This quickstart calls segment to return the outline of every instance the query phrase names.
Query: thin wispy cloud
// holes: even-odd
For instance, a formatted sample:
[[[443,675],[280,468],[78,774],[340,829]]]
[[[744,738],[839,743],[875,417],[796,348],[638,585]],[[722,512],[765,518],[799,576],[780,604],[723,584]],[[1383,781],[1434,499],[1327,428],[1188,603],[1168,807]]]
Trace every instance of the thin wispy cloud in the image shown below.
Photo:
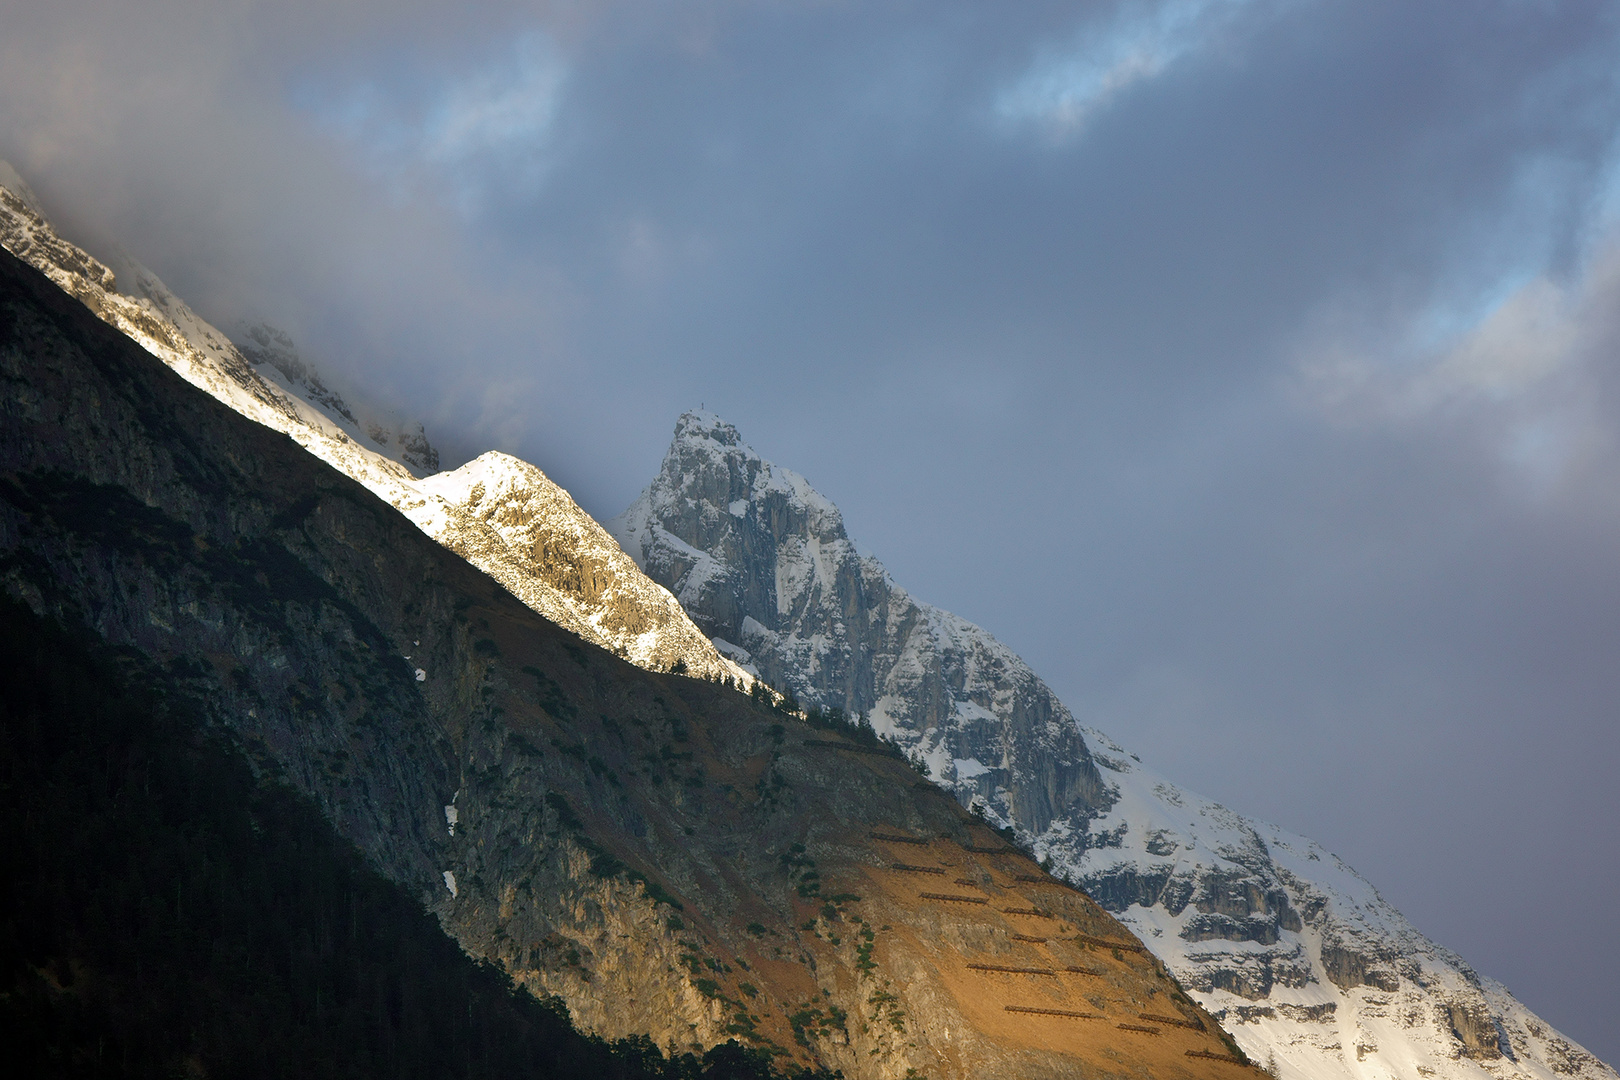
[[[1467,422],[1483,434],[1487,446],[1515,477],[1544,493],[1581,480],[1577,494],[1586,499],[1620,475],[1620,455],[1605,398],[1620,340],[1620,229],[1611,225],[1577,273],[1564,280],[1544,272],[1512,284],[1465,322],[1439,301],[1376,340],[1362,339],[1352,331],[1326,332],[1303,351],[1298,367],[1310,404],[1337,421],[1364,428],[1394,425],[1398,428]],[[1437,337],[1436,326],[1456,328]]]
[[[1180,60],[1206,46],[1239,11],[1249,6],[1252,0],[1170,0],[1155,5],[1131,3],[1116,9],[1111,18],[1086,24],[1063,48],[1048,48],[1022,77],[999,94],[995,110],[1002,119],[1016,123],[1036,123],[1056,139],[1072,135],[1128,88],[1161,76]]]
[[[425,118],[420,145],[424,158],[453,167],[483,155],[530,157],[543,147],[557,111],[565,70],[562,60],[547,38],[533,35],[521,40],[507,60],[448,87]]]
[[[552,133],[568,74],[567,63],[549,35],[527,32],[472,69],[437,79],[372,79],[338,90],[304,87],[297,96],[299,107],[323,129],[345,141],[372,170],[399,186],[426,177],[446,185],[463,208],[470,208],[495,184],[533,186],[542,180],[550,160]]]

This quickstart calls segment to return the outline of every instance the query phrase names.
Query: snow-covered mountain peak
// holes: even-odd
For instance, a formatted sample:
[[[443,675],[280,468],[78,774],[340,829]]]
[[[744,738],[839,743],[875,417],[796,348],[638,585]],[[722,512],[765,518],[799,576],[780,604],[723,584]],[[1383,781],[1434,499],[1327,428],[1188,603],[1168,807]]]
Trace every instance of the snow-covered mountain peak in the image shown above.
[[[506,489],[539,479],[551,482],[540,468],[526,461],[500,451],[486,451],[457,469],[440,474],[438,482],[446,482],[452,477],[459,478],[457,483],[494,485],[502,489]]]
[[[262,324],[241,331],[239,347],[172,293],[155,274],[121,251],[111,260],[118,272],[57,235],[40,213],[31,193],[19,194],[0,175],[0,246],[37,268],[104,321],[133,339],[188,381],[246,417],[291,437],[308,451],[370,489],[438,541],[489,574],[536,611],[584,638],[644,666],[752,684],[746,671],[721,656],[668,592],[648,579],[603,530],[537,468],[502,454],[488,454],[453,472],[430,476],[439,460],[421,428],[339,394],[297,351],[289,335]]]
[[[743,440],[737,429],[712,412],[688,411],[678,419],[672,444],[662,468],[664,482],[656,494],[680,497],[697,490],[707,502],[735,517],[746,512],[749,506],[757,504],[792,515],[795,527],[802,522],[816,539],[826,543],[849,542],[839,509],[812,487],[802,475],[769,462]]]
[[[837,507],[798,474],[765,460],[727,424],[709,412],[682,415],[656,480],[608,528],[651,577],[674,592],[698,625],[732,657],[806,703],[866,716],[877,731],[894,739],[965,797],[978,799],[994,819],[1047,825],[1061,808],[1105,806],[1108,798],[1073,718],[1051,692],[1011,651],[979,627],[910,598],[875,560],[861,556],[849,539]]]
[[[649,580],[611,537],[538,467],[505,453],[490,450],[457,469],[422,479],[413,488],[428,499],[422,507],[406,509],[433,535],[491,575],[538,612],[642,666],[660,670],[680,668],[695,676],[752,684],[752,678],[744,669],[721,656],[668,591]]]
[[[1022,660],[981,628],[909,596],[874,559],[856,555],[835,506],[795,474],[761,459],[730,426],[709,413],[683,415],[656,479],[610,527],[651,577],[673,590],[699,624],[732,654],[805,702],[868,715],[874,728],[896,740],[960,801],[1013,828],[1056,873],[1080,885],[1133,929],[1253,1058],[1285,1080],[1469,1080],[1570,1077],[1617,1080],[1615,1072],[1533,1015],[1498,983],[1482,978],[1453,953],[1427,940],[1365,880],[1320,845],[1179,788],[1099,731],[1084,729]]]
[[[689,410],[678,418],[674,439],[679,442],[711,441],[723,447],[743,446],[739,431],[716,414],[705,410]]]

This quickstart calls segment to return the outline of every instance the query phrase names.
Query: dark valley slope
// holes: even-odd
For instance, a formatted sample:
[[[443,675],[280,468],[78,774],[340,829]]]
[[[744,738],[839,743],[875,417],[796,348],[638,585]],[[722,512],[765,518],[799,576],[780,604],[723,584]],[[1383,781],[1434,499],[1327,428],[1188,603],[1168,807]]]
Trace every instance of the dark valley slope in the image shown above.
[[[732,1044],[671,1060],[644,1038],[611,1044],[576,1033],[559,1001],[531,998],[491,965],[471,961],[409,894],[371,869],[308,800],[282,784],[255,776],[222,733],[199,722],[168,672],[106,649],[84,631],[66,632],[8,598],[0,598],[0,828],[9,881],[0,915],[0,1014],[6,1022],[6,1061],[13,1075],[65,1077],[194,1075],[416,1078],[475,1077],[546,1080],[769,1080],[770,1057]]]
[[[289,781],[383,874],[423,901],[467,952],[495,963],[526,989],[561,996],[576,1024],[608,1038],[646,1033],[666,1050],[701,1050],[734,1037],[794,1062],[840,1068],[849,1076],[1239,1076],[1246,1072],[1217,1028],[1114,919],[1078,891],[1060,885],[877,742],[814,727],[717,684],[641,670],[547,622],[344,475],[198,391],[9,254],[0,273],[0,585],[35,613],[81,628],[157,670],[266,775]]]

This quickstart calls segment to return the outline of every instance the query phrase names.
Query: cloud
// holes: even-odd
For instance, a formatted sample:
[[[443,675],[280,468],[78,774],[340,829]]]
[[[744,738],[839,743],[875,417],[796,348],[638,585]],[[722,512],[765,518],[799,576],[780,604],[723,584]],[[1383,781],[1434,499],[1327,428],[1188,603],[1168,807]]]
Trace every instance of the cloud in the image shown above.
[[[568,74],[567,63],[555,41],[542,30],[530,29],[489,57],[465,70],[435,78],[408,71],[397,76],[393,84],[374,78],[336,91],[308,84],[293,95],[298,106],[326,130],[348,142],[378,176],[394,178],[395,184],[429,170],[452,187],[463,207],[473,202],[492,185],[523,188],[531,195],[543,177],[552,147],[551,137]]]
[[[1441,402],[1463,396],[1476,396],[1499,402],[1520,396],[1575,361],[1577,350],[1587,336],[1583,309],[1588,305],[1571,296],[1571,291],[1541,275],[1508,295],[1484,320],[1433,365],[1428,374],[1413,387],[1416,406],[1433,408]]]
[[[544,140],[557,110],[557,99],[566,72],[549,39],[537,33],[522,38],[508,60],[448,87],[429,114],[423,129],[423,153],[430,160],[454,165],[482,154],[529,154]]]
[[[995,110],[1003,119],[1017,123],[1034,122],[1059,139],[1072,134],[1126,89],[1158,77],[1184,57],[1205,47],[1252,0],[1164,0],[1157,4],[1128,3],[1117,8],[1111,18],[1085,25],[1065,49],[1047,48],[1026,73],[998,94]]]
[[[1337,422],[1366,428],[1467,427],[1484,450],[1535,491],[1546,492],[1569,486],[1569,493],[1587,501],[1611,502],[1601,494],[1620,481],[1617,402],[1613,395],[1620,356],[1620,230],[1611,223],[1574,274],[1562,280],[1545,271],[1506,289],[1463,325],[1444,300],[1380,326],[1373,340],[1359,339],[1353,331],[1328,332],[1302,350],[1297,362],[1298,384],[1309,406]],[[1436,338],[1436,325],[1456,328]]]

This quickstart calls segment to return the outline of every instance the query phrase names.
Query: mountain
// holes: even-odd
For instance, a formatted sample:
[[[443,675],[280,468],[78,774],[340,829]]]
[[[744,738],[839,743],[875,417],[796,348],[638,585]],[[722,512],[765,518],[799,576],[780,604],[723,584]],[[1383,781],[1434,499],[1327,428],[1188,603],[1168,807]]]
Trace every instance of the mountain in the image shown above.
[[[796,475],[759,460],[718,417],[685,416],[661,477],[614,526],[627,550],[683,600],[715,644],[568,497],[531,465],[493,453],[443,475],[420,426],[361,410],[329,386],[279,331],[257,325],[227,341],[130,259],[111,270],[53,234],[16,174],[0,172],[0,238],[112,325],[234,410],[286,435],[365,486],[549,620],[644,667],[735,680],[754,669],[806,702],[864,715],[994,825],[1016,825],[1033,850],[1133,924],[1255,1057],[1290,1075],[1380,1075],[1393,1065],[1449,1075],[1514,1074],[1614,1075],[1452,955],[1424,940],[1363,881],[1310,842],[1244,819],[1151,776],[1102,734],[1080,731],[1069,712],[1016,656],[976,626],[910,598],[877,563],[854,553],[835,507]],[[639,981],[618,970],[617,999],[586,968],[613,951],[556,929],[515,966],[505,944],[510,928],[497,922],[455,931],[473,953],[498,956],[532,988],[562,992],[579,1019],[600,1032],[663,1031],[673,1047],[766,1029],[686,954],[687,982],[719,1015],[670,1029],[667,987],[654,995],[664,1014],[635,1005]],[[623,732],[611,693],[590,736],[553,735],[552,747],[618,789],[623,775],[602,750]],[[848,1029],[809,1024],[839,1015],[808,1002],[785,1019],[794,1045],[811,1054],[849,1054]],[[383,856],[396,839],[368,803],[342,811],[330,797],[323,803],[389,872],[413,880]],[[586,832],[575,833],[593,869],[625,874],[651,896],[675,894]],[[820,892],[820,873],[791,842],[782,857],[803,900]],[[802,747],[882,757],[854,727]],[[297,774],[313,793],[350,750],[336,743]],[[893,863],[907,875],[946,875],[962,856],[948,847],[940,859]],[[311,703],[338,684],[325,677],[270,691]],[[707,761],[673,738],[646,765]],[[442,809],[452,838],[475,810],[458,795]],[[308,754],[308,732],[291,723],[279,736],[284,754]],[[534,674],[541,709],[578,707]],[[452,902],[468,892],[467,869],[441,872]],[[759,798],[780,793],[781,772],[752,777]],[[857,972],[879,947],[875,935],[854,939]],[[1010,940],[1048,951],[1062,944],[1003,927]],[[902,833],[868,829],[893,859]],[[954,1014],[923,1009],[913,1019],[952,1026]],[[993,870],[956,879],[958,885],[997,883]],[[948,930],[978,948],[984,927]],[[1044,881],[1032,867],[1001,883]],[[1008,1036],[980,1013],[975,1030]],[[43,573],[12,578],[22,595]],[[557,820],[585,823],[565,801]],[[420,639],[412,638],[407,662],[421,664]],[[880,1071],[895,1065],[893,1051],[880,1051]],[[426,685],[429,667],[405,669]],[[755,993],[781,992],[762,980]]]
[[[743,443],[735,429],[710,413],[683,414],[658,479],[609,527],[627,553],[656,581],[669,588],[721,651],[802,700],[866,717],[876,731],[896,740],[1000,820],[1043,831],[1064,812],[1097,813],[1110,802],[1099,772],[1070,712],[1012,651],[963,619],[912,599],[874,559],[860,557],[846,535],[839,511],[795,473],[767,463]]]
[[[609,528],[650,577],[669,589],[722,651],[804,702],[858,716],[899,745],[961,802],[1015,833],[1056,875],[1081,886],[1132,929],[1247,1051],[1286,1080],[1422,1076],[1461,1080],[1512,1077],[1614,1079],[1616,1072],[1532,1014],[1503,988],[1420,934],[1359,875],[1313,842],[1235,813],[1159,778],[1107,736],[1082,728],[1027,665],[986,631],[909,596],[876,560],[856,552],[836,507],[798,475],[764,460],[713,413],[683,414],[657,478]]]
[[[525,990],[559,996],[577,1025],[606,1038],[647,1037],[669,1051],[700,1051],[735,1037],[774,1055],[784,1067],[835,1067],[849,1077],[1238,1077],[1255,1074],[1220,1030],[1110,914],[1054,878],[926,781],[889,745],[848,725],[810,722],[767,695],[638,667],[538,614],[359,482],[206,391],[8,252],[0,259],[0,590],[38,617],[78,630],[156,679],[159,698],[186,702],[202,730],[247,758],[257,776],[291,785],[379,872],[423,903],[469,955],[498,966]],[[155,907],[174,883],[156,867],[132,881],[131,903]],[[319,956],[344,927],[317,925],[307,951]],[[318,980],[293,984],[303,1008],[321,1009]],[[235,382],[252,401],[265,384]]]
[[[40,211],[38,200],[8,165],[0,173],[0,247],[28,262],[108,324],[130,337],[190,382],[244,416],[288,436],[317,457],[355,479],[435,538],[503,583],[541,615],[642,666],[665,671],[678,665],[692,676],[748,682],[746,673],[721,657],[668,593],[645,577],[588,514],[538,469],[504,455],[490,453],[463,468],[424,479],[440,463],[420,424],[350,405],[300,356],[288,335],[260,323],[242,330],[242,348],[198,316],[151,272],[125,254],[116,259],[117,272],[57,235]],[[3,184],[8,175],[21,193]]]

